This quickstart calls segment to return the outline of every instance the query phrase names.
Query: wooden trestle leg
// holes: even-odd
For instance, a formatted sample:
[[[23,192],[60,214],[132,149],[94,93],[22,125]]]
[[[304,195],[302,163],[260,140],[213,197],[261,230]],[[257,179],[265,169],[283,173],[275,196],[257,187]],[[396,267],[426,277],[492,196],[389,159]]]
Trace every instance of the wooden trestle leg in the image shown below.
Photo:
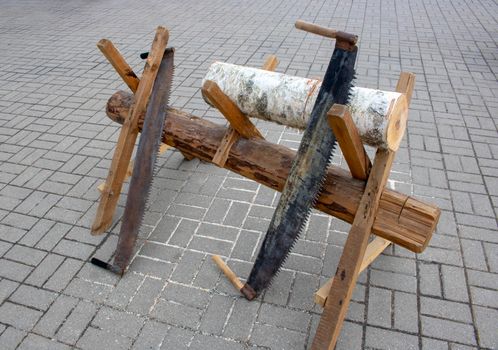
[[[259,132],[248,118],[240,110],[219,88],[216,83],[208,82],[203,87],[204,93],[228,120],[230,125],[222,140],[218,149],[212,160],[213,163],[221,167],[223,167],[228,157],[232,145],[241,137],[251,138],[249,137],[263,138]],[[218,255],[214,255],[212,259],[230,281],[236,290],[240,291],[244,284]],[[278,58],[274,55],[270,55],[263,64],[262,69],[271,71],[275,70],[278,64]]]
[[[395,154],[393,151],[378,149],[372,166],[368,174],[369,163],[365,159],[364,147],[358,148],[353,124],[349,125],[349,115],[345,108],[336,105],[329,115],[329,122],[334,129],[339,125],[347,126],[348,132],[341,128],[344,133],[334,131],[340,144],[342,139],[344,145],[349,143],[348,152],[343,152],[354,177],[360,177],[367,176],[366,186],[357,212],[353,222],[334,277],[315,294],[315,302],[325,306],[312,345],[312,349],[319,350],[335,348],[349,304],[359,273],[363,270],[391,243],[379,237],[375,238],[369,245],[368,241],[381,197],[387,181]],[[410,102],[413,89],[415,75],[408,73],[401,73],[396,89],[397,91],[405,94],[408,103]]]

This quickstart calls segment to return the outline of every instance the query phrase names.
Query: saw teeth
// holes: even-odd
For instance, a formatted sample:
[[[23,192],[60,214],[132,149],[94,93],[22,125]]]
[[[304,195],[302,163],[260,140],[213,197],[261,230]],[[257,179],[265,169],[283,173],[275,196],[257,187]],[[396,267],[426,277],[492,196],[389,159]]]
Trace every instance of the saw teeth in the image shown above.
[[[278,275],[280,269],[285,263],[291,251],[304,230],[309,220],[312,208],[316,205],[326,179],[327,170],[335,152],[336,140],[326,121],[326,114],[333,103],[347,104],[349,100],[354,72],[354,65],[356,53],[348,53],[336,48],[332,57],[320,90],[307,128],[305,132],[278,205],[248,279],[248,283],[259,294],[271,285],[274,277]],[[301,178],[298,173],[304,171],[306,175]],[[315,147],[319,152],[314,151],[308,147]]]

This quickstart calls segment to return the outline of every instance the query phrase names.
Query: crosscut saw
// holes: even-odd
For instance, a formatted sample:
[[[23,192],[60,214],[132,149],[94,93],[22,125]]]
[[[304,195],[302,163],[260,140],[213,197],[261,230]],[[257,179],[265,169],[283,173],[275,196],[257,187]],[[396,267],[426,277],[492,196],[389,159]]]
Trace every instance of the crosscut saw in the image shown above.
[[[271,284],[272,280],[284,263],[292,248],[305,226],[311,211],[319,195],[325,176],[329,162],[333,154],[336,143],[336,138],[328,124],[327,113],[333,104],[347,104],[352,81],[354,77],[354,67],[357,53],[356,36],[342,32],[335,32],[336,44],[310,117],[309,121],[287,179],[280,199],[259,252],[248,279],[240,290],[248,300],[252,300]]]
[[[167,48],[164,53],[154,84],[146,112],[140,139],[137,150],[124,213],[113,265],[93,257],[91,262],[96,265],[102,267],[119,274],[123,274],[130,261],[143,218],[152,183],[157,155],[160,146],[163,127],[166,117],[174,70],[174,48]]]

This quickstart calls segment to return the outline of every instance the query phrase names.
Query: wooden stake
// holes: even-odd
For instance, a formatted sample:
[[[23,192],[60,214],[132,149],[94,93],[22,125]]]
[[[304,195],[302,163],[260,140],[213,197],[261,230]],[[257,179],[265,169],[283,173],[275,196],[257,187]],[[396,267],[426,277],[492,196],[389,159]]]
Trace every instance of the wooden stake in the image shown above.
[[[395,152],[379,149],[376,154],[369,178],[357,212],[350,231],[327,299],[311,349],[319,350],[327,349],[331,350],[335,347],[349,304],[351,296],[355,286],[370,234],[383,190],[388,179]]]
[[[139,85],[139,79],[117,49],[110,40],[106,39],[101,39],[97,44],[97,46],[123,80],[134,94],[136,92]]]
[[[367,247],[359,270],[359,274],[363,271],[391,244],[391,242],[380,237],[377,237],[369,243]],[[334,278],[332,277],[315,293],[314,300],[315,302],[323,307],[325,304],[329,294]]]
[[[366,180],[368,176],[371,166],[370,160],[365,150],[355,125],[347,107],[343,105],[334,104],[328,113],[328,118],[329,124],[333,131],[341,148],[342,152],[351,172],[352,176],[357,179]]]
[[[212,160],[212,163],[220,167],[224,167],[225,163],[228,158],[230,150],[233,144],[239,139],[240,135],[236,130],[229,126],[221,142],[219,147],[216,152]]]
[[[229,122],[232,127],[244,138],[256,138],[263,139],[263,137],[251,121],[240,110],[221,90],[218,85],[214,82],[206,80],[202,88],[202,92],[223,115]]]
[[[218,255],[214,255],[213,254],[212,259],[232,284],[237,290],[238,291],[240,291],[244,284],[242,283],[231,269],[225,263]]]
[[[238,139],[241,136],[240,133],[231,126],[230,126],[225,134],[215,155],[212,160],[213,163],[222,168],[228,158],[229,153],[232,146]],[[277,57],[275,55],[271,55],[266,58],[264,65],[263,63],[262,69],[266,70],[271,71],[275,70],[279,62]],[[245,115],[244,117],[248,119]]]
[[[279,63],[279,61],[276,55],[271,55],[269,56],[268,56],[264,63],[262,67],[262,69],[269,71],[274,71],[278,65]]]
[[[112,223],[112,219],[119,197],[138,133],[138,118],[145,113],[147,104],[168,39],[169,35],[167,30],[163,27],[157,27],[156,34],[150,52],[145,65],[144,71],[136,92],[135,104],[132,108],[126,121],[121,129],[111,165],[106,182],[105,189],[101,196],[101,198],[94,222],[91,231],[93,235],[100,234],[107,230]]]

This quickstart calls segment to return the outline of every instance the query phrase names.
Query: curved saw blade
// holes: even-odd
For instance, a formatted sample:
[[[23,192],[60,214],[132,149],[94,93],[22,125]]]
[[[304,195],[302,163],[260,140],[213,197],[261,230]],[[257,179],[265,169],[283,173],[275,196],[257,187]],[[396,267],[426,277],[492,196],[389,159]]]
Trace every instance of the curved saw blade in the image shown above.
[[[173,60],[174,56],[174,48],[168,48],[164,53],[149,101],[139,143],[136,154],[134,167],[131,179],[121,228],[113,266],[109,269],[122,274],[129,263],[144,215],[145,209],[151,186],[164,123],[166,117],[174,70]]]
[[[354,77],[354,67],[357,50],[356,46],[344,48],[337,44],[335,48],[310,117],[308,125],[303,135],[302,140],[285,185],[278,205],[271,220],[270,225],[247,282],[241,290],[248,300],[252,300],[263,290],[269,286],[272,279],[284,263],[294,244],[305,226],[311,211],[317,199],[324,180],[328,164],[335,148],[336,138],[328,124],[327,113],[334,103],[347,104],[351,83]]]

